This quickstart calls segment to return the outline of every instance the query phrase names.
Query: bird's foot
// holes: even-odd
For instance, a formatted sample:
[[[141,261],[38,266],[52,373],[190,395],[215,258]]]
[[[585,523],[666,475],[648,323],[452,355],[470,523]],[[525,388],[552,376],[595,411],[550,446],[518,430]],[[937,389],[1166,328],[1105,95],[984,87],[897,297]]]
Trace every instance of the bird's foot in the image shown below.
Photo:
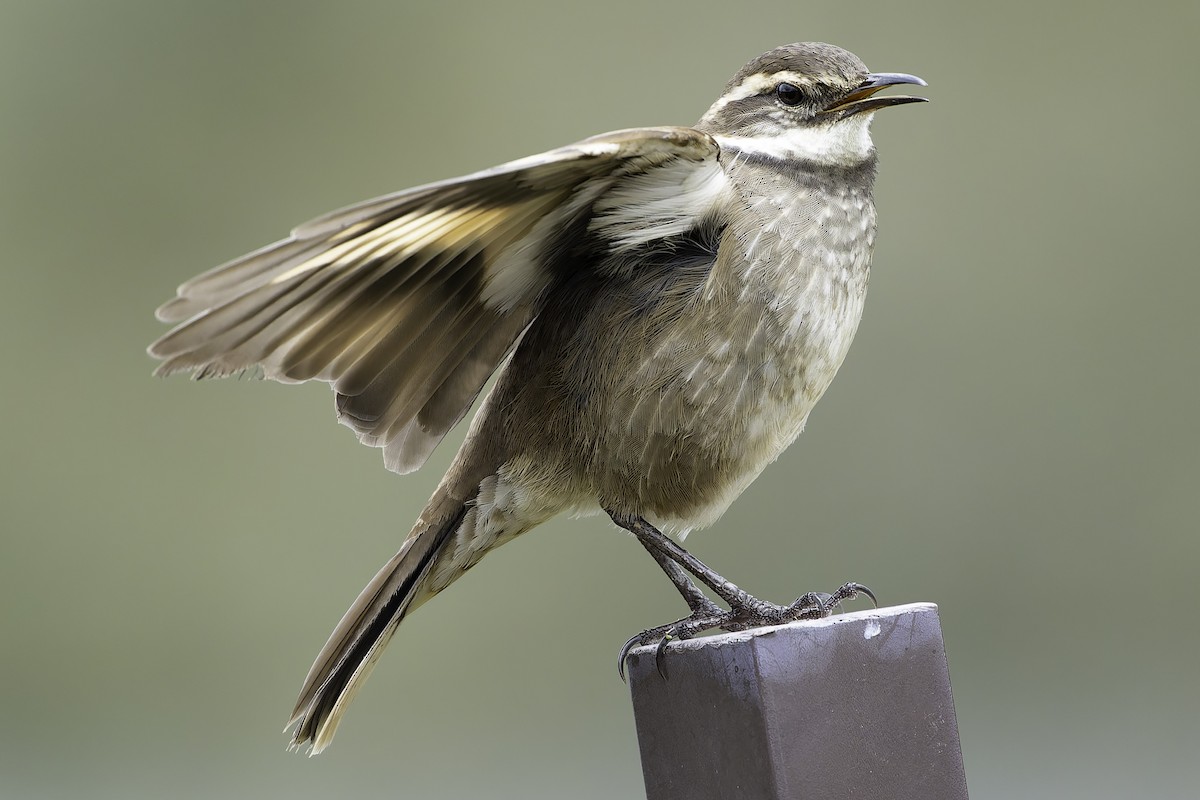
[[[662,658],[667,644],[672,641],[689,639],[707,630],[741,631],[753,628],[781,624],[803,619],[816,619],[830,616],[841,603],[863,594],[877,606],[876,596],[870,589],[860,583],[848,582],[831,593],[811,592],[802,595],[789,606],[781,606],[760,600],[746,593],[726,611],[706,599],[689,616],[675,622],[649,629],[629,639],[620,650],[618,672],[624,681],[626,659],[634,648],[657,642],[655,661],[658,672],[665,678],[666,674]]]
[[[697,611],[682,619],[646,630],[630,638],[622,647],[619,654],[618,672],[623,682],[626,678],[625,667],[629,653],[635,648],[656,643],[655,660],[658,671],[662,677],[666,677],[662,659],[662,655],[666,645],[671,641],[691,638],[705,630],[721,628],[731,613],[720,608],[714,604],[710,603],[711,608]]]
[[[856,582],[847,582],[832,593],[814,592],[805,593],[788,606],[779,606],[747,595],[747,602],[735,604],[730,612],[732,619],[718,626],[727,631],[736,631],[765,626],[782,624],[803,619],[816,619],[830,616],[841,603],[864,594],[877,607],[877,598],[869,588]]]

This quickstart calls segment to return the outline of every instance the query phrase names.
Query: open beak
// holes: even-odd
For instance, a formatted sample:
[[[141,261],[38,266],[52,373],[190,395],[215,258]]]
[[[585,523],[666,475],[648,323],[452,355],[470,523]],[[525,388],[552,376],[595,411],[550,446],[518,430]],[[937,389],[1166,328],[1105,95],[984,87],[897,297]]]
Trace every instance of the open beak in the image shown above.
[[[835,115],[839,119],[863,112],[874,111],[885,107],[920,102],[927,102],[926,98],[900,95],[894,96],[874,97],[876,93],[887,87],[900,84],[909,84],[923,86],[927,85],[925,81],[916,76],[903,73],[871,73],[854,91],[826,109],[821,114]]]

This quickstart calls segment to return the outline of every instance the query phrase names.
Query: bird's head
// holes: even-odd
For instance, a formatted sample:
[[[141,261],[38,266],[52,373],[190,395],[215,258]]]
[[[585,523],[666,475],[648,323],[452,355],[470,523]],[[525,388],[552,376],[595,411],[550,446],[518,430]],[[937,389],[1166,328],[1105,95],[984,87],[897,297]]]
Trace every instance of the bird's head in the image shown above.
[[[695,127],[721,138],[738,149],[781,159],[801,159],[837,166],[854,166],[874,156],[868,128],[874,112],[885,107],[925,101],[924,97],[876,95],[881,89],[898,84],[926,85],[919,77],[901,73],[871,73],[857,56],[839,47],[822,43],[796,43],[774,49],[749,62],[727,85],[724,92]]]

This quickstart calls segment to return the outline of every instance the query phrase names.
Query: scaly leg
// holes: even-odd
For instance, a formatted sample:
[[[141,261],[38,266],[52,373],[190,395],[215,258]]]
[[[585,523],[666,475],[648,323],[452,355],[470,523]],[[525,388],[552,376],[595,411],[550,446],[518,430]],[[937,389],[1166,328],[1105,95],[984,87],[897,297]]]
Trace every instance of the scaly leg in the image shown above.
[[[780,606],[757,599],[717,573],[641,517],[617,514],[609,509],[608,514],[618,525],[634,534],[655,559],[683,597],[692,612],[689,616],[669,624],[649,629],[629,639],[620,651],[618,668],[623,680],[625,659],[633,648],[657,641],[656,660],[660,674],[664,674],[661,657],[666,643],[674,639],[686,639],[712,628],[734,631],[767,625],[781,624],[799,619],[820,618],[828,615],[842,602],[862,594],[876,602],[875,595],[865,586],[852,582],[846,583],[831,594],[811,592],[804,594],[789,606]],[[721,610],[688,579],[689,572],[731,606],[729,611]]]

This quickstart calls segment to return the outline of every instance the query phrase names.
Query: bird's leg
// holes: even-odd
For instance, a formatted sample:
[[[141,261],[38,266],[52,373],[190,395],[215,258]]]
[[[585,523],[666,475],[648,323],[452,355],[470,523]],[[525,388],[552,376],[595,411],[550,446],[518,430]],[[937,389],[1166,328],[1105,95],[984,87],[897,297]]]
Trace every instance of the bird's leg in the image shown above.
[[[630,638],[621,649],[618,660],[618,673],[623,681],[625,677],[625,664],[629,652],[636,647],[655,642],[659,644],[656,654],[656,661],[660,675],[666,676],[661,660],[662,650],[666,643],[676,638],[689,638],[699,632],[717,626],[728,614],[707,597],[690,579],[686,571],[666,555],[639,538],[643,545],[676,587],[692,612],[689,616],[675,622],[644,631]]]
[[[650,551],[688,601],[689,593],[682,588],[664,562],[672,563],[690,573],[711,589],[735,611],[747,611],[754,615],[765,618],[777,613],[782,614],[784,608],[758,600],[716,572],[641,517],[622,515],[609,511],[609,515],[618,525],[634,534],[646,549]],[[699,593],[692,585],[691,591]],[[689,607],[695,609],[689,599]]]
[[[705,595],[690,579],[687,572],[678,564],[661,551],[656,549],[644,540],[639,538],[639,540],[659,565],[678,590],[689,607],[694,614],[719,614],[723,611]]]
[[[690,615],[675,622],[649,629],[629,639],[620,651],[618,668],[623,680],[626,657],[633,648],[657,641],[656,660],[660,674],[665,675],[661,659],[664,646],[673,639],[687,639],[713,627],[733,631],[799,620],[826,617],[844,601],[862,594],[868,597],[877,605],[876,597],[866,586],[852,582],[846,583],[831,594],[811,592],[802,595],[789,606],[780,606],[757,599],[717,573],[641,517],[619,514],[609,510],[609,515],[618,525],[634,534],[668,576],[692,611]],[[731,606],[729,611],[724,611],[703,594],[688,577],[689,572]]]

